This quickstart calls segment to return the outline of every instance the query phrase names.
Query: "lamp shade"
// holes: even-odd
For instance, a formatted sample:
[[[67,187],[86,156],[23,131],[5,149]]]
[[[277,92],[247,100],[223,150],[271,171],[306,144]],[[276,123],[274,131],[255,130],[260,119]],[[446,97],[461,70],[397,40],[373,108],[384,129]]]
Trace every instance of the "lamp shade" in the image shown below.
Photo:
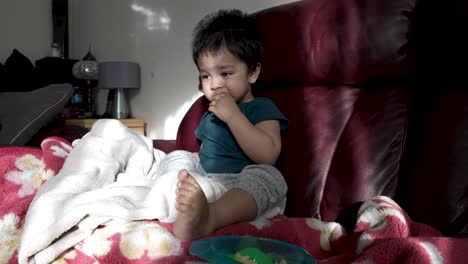
[[[103,62],[99,63],[98,68],[98,84],[99,88],[110,89],[116,89],[121,88],[125,89],[138,88],[140,87],[140,75],[139,64],[131,62],[115,61],[110,61],[108,62]]]

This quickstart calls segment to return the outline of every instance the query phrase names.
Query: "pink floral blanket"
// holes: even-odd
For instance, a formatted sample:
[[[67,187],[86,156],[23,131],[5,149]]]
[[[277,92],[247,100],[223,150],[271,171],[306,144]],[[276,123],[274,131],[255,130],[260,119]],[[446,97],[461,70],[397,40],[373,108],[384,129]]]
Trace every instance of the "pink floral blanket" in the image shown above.
[[[304,248],[321,263],[462,263],[468,259],[468,240],[443,237],[440,232],[429,226],[411,221],[407,214],[390,198],[380,196],[365,202],[360,208],[353,233],[347,234],[339,223],[325,222],[311,218],[288,218],[283,216],[273,219],[244,223],[228,226],[217,231],[211,236],[226,235],[247,235],[282,240]],[[60,138],[52,137],[44,140],[40,149],[21,147],[8,147],[0,148],[0,263],[17,263],[18,250],[25,216],[29,206],[39,187],[46,181],[58,173],[72,147],[70,143]],[[188,254],[190,243],[182,243],[171,234],[172,226],[155,221],[136,221],[126,224],[104,226],[95,230],[92,235],[69,249],[52,263],[207,263]]]

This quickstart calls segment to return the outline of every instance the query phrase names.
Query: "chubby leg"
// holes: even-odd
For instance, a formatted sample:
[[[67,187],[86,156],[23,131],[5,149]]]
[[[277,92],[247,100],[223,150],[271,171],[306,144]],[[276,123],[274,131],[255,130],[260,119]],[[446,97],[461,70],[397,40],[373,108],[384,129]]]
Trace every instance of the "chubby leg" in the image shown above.
[[[257,207],[255,199],[247,192],[241,189],[235,188],[229,190],[219,199],[209,204],[201,188],[194,178],[185,170],[181,170],[178,176],[179,180],[176,191],[177,198],[176,199],[177,203],[176,208],[178,212],[173,231],[175,236],[183,241],[187,241],[201,237],[210,234],[220,227],[240,222],[253,220],[257,214]]]

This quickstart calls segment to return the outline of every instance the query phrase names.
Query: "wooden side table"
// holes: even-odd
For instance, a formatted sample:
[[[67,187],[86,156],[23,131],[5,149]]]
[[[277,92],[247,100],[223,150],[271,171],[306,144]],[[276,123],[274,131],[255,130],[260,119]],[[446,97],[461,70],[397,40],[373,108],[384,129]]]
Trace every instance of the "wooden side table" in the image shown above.
[[[138,133],[142,135],[145,135],[145,123],[143,119],[119,119],[121,122]],[[81,126],[90,129],[92,126],[98,119],[65,119],[64,125],[70,125]]]

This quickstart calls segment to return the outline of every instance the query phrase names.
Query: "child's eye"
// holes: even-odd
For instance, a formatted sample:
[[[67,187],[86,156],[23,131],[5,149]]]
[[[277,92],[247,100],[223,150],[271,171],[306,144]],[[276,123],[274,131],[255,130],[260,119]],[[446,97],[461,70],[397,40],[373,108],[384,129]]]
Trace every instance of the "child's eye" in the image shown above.
[[[229,76],[233,74],[232,72],[223,72],[222,71],[221,76],[225,77]]]
[[[203,80],[205,80],[209,78],[209,75],[205,74],[201,75],[200,74],[200,79]]]

